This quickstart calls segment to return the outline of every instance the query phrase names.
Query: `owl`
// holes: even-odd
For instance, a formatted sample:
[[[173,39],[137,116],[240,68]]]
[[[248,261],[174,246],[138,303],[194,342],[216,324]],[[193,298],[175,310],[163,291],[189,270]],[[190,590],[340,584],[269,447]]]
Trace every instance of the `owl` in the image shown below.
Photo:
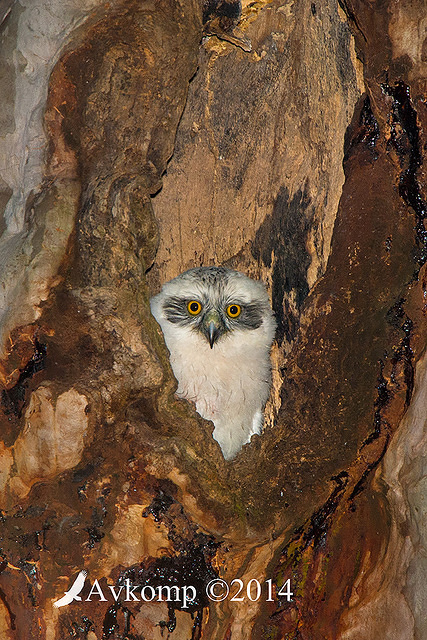
[[[164,285],[160,293],[151,299],[151,311],[161,328],[169,351],[172,369],[178,382],[177,395],[194,403],[197,411],[202,417],[214,423],[213,437],[219,444],[225,459],[232,459],[253,434],[259,434],[262,428],[264,406],[269,395],[271,380],[270,348],[274,337],[276,324],[264,285],[228,268],[211,266],[190,269]]]

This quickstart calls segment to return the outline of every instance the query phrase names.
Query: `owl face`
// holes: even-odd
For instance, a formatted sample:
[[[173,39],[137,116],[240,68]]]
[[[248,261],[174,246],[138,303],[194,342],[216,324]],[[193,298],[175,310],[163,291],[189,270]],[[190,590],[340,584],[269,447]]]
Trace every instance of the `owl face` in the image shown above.
[[[271,310],[266,290],[261,283],[254,281],[239,273],[222,267],[200,267],[188,271],[164,285],[162,292],[154,300],[161,298],[161,316],[172,325],[189,328],[199,333],[208,341],[211,349],[226,336],[237,331],[254,331],[262,325],[264,318],[271,318]]]

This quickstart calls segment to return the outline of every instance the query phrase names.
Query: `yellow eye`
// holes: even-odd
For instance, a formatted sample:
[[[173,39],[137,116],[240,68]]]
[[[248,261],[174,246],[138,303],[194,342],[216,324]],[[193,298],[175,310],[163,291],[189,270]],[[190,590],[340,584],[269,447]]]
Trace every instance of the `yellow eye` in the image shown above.
[[[228,316],[232,318],[236,318],[240,315],[241,311],[241,306],[237,304],[229,304],[226,310],[228,315]]]
[[[187,302],[187,309],[190,314],[194,316],[198,315],[201,312],[202,306],[200,302],[194,300]]]

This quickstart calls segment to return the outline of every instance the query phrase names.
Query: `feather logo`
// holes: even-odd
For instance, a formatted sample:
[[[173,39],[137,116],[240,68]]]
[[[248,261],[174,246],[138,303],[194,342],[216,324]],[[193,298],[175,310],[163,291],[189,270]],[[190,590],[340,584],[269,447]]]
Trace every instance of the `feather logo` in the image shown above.
[[[81,570],[75,580],[70,589],[66,591],[63,597],[53,603],[53,606],[57,608],[70,604],[73,600],[80,601],[82,599],[80,595],[78,595],[82,590],[84,585],[87,574],[87,570]]]

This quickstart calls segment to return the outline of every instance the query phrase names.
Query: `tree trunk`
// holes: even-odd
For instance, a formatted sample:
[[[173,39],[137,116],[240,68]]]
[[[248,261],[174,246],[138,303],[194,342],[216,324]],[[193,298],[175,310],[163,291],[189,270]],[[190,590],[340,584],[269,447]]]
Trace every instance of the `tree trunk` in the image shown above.
[[[313,2],[254,1],[140,0],[24,0],[0,4],[2,55],[0,222],[1,403],[0,494],[1,503],[0,628],[6,640],[114,639],[243,640],[291,639],[418,640],[427,637],[425,474],[427,241],[424,155],[427,145],[425,12],[421,0],[369,4],[356,0]],[[202,419],[191,404],[174,396],[176,386],[162,334],[149,309],[149,299],[164,282],[192,266],[226,265],[267,283],[278,325],[272,356],[273,386],[263,431],[227,463],[212,436],[213,424]],[[80,600],[55,606],[83,569]]]

